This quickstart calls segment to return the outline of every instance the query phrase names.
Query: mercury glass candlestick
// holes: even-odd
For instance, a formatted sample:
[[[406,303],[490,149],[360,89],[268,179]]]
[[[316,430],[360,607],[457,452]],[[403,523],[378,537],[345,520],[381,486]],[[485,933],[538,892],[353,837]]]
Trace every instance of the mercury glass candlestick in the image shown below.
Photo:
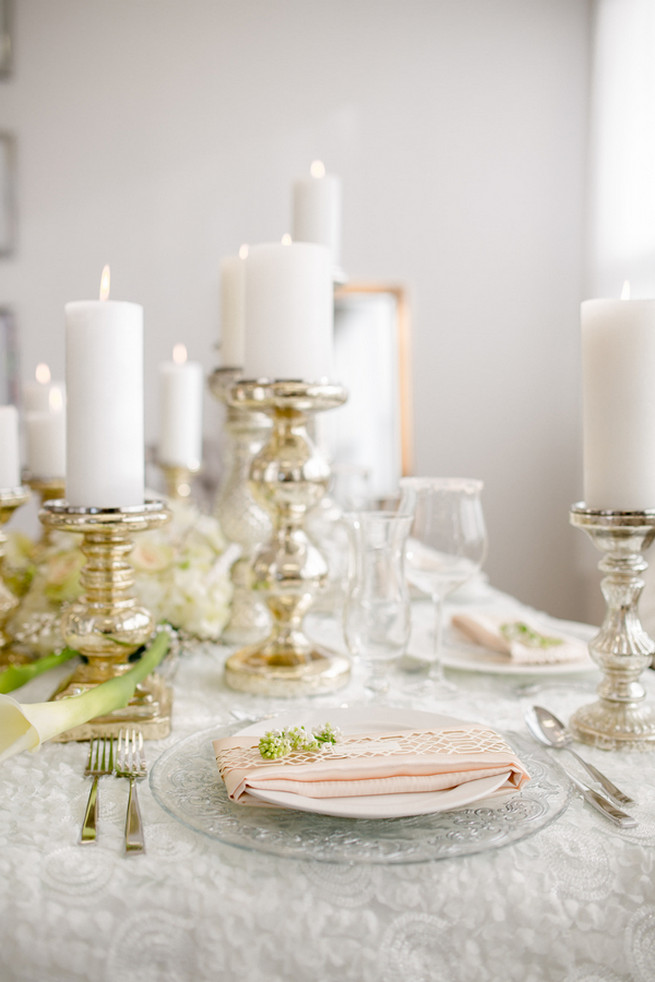
[[[262,599],[253,589],[253,557],[257,548],[270,537],[272,525],[269,514],[254,499],[249,486],[249,477],[252,461],[262,448],[271,431],[271,421],[263,412],[229,404],[228,393],[241,374],[238,369],[218,368],[209,377],[210,392],[226,407],[225,429],[227,440],[223,461],[225,473],[216,497],[214,512],[227,539],[241,547],[241,554],[231,568],[233,591],[229,620],[222,633],[222,640],[228,644],[249,644],[266,637],[270,627],[270,614]]]
[[[61,499],[64,493],[65,487],[65,477],[46,477],[33,475],[29,471],[25,471],[23,475],[23,481],[39,498],[40,508],[47,501]],[[49,544],[50,538],[50,530],[43,526],[39,547],[44,548]]]
[[[655,649],[655,643],[641,625],[638,612],[638,601],[644,585],[641,575],[649,566],[642,554],[655,540],[655,510],[641,511],[615,511],[589,509],[582,502],[571,507],[570,523],[585,531],[603,555],[598,567],[605,575],[601,582],[601,588],[607,604],[605,618],[599,632],[589,644],[590,654],[604,674],[597,690],[599,700],[577,710],[570,719],[570,728],[579,740],[606,749],[646,750],[655,748],[655,708],[646,701],[646,693],[639,679],[652,660]]]
[[[225,675],[227,683],[236,690],[288,697],[332,691],[346,684],[350,671],[350,661],[343,655],[327,650],[308,639],[303,630],[303,619],[327,574],[327,566],[317,547],[309,540],[304,527],[307,512],[319,503],[326,490],[330,475],[327,461],[317,450],[308,433],[307,424],[312,414],[340,406],[346,399],[346,391],[338,385],[289,381],[240,381],[233,384],[228,397],[231,405],[267,413],[273,423],[269,439],[253,460],[250,471],[250,484],[253,494],[271,514],[273,527],[270,541],[259,549],[253,562],[254,588],[265,598],[272,616],[272,630],[265,640],[236,652],[227,660]]]
[[[67,645],[79,651],[86,660],[56,694],[54,698],[76,695],[129,669],[129,656],[149,640],[155,627],[153,617],[147,609],[139,605],[133,593],[134,571],[127,558],[133,546],[133,533],[163,526],[170,518],[170,512],[162,501],[152,500],[139,505],[109,509],[73,507],[63,500],[53,500],[45,503],[38,516],[47,528],[82,534],[81,549],[87,559],[81,573],[82,596],[63,610],[61,622],[61,633]],[[171,721],[172,691],[160,675],[153,674],[141,684],[127,707],[95,719],[62,735],[60,741],[85,740],[94,735],[114,735],[125,725],[139,726],[145,738],[158,739],[169,734]]]
[[[199,466],[194,468],[189,466],[160,463],[160,465],[164,478],[167,496],[170,500],[177,501],[186,501],[190,500],[192,489],[192,482],[194,477],[200,470]]]
[[[0,665],[5,665],[13,661],[24,661],[25,657],[12,650],[11,643],[12,639],[6,629],[7,622],[11,616],[18,608],[20,601],[4,582],[4,577],[0,575]],[[0,489],[0,569],[4,564],[5,549],[7,540],[2,528],[10,519],[16,509],[25,504],[29,497],[29,492],[26,487],[20,486],[16,488]]]

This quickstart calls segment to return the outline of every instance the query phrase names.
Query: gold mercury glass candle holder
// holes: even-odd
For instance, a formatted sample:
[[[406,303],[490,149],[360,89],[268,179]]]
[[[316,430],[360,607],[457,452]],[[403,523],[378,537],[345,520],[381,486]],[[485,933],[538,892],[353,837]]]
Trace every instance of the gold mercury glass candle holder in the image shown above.
[[[39,498],[40,508],[47,501],[60,499],[63,497],[65,489],[65,477],[49,477],[32,475],[28,470],[23,473],[23,483],[27,485]],[[41,538],[38,544],[39,548],[45,548],[49,544],[50,538],[50,530],[42,525],[42,529]]]
[[[306,513],[318,504],[326,490],[330,474],[328,463],[317,450],[308,433],[307,424],[312,414],[340,406],[347,399],[345,390],[337,385],[296,381],[244,381],[236,381],[228,395],[229,405],[267,413],[272,422],[269,439],[251,463],[250,484],[254,496],[271,513],[273,529],[270,541],[260,548],[253,561],[253,587],[266,599],[272,618],[271,633],[263,641],[237,651],[226,660],[225,675],[227,684],[240,691],[286,697],[335,691],[347,682],[350,671],[349,658],[313,643],[303,632],[303,619],[327,575],[327,564],[304,530]]]
[[[230,572],[233,591],[229,620],[222,633],[221,640],[227,644],[251,644],[267,636],[270,629],[270,614],[260,595],[253,590],[253,558],[258,546],[271,535],[271,520],[268,512],[255,501],[249,486],[249,477],[252,460],[261,450],[270,434],[271,421],[263,412],[229,404],[228,396],[231,388],[241,375],[240,370],[232,368],[216,368],[209,378],[210,392],[226,407],[225,428],[227,439],[223,457],[224,473],[215,501],[214,513],[227,540],[240,546],[240,556],[233,564]]]
[[[29,491],[24,485],[16,488],[6,489],[0,489],[0,567],[2,571],[0,578],[0,665],[29,660],[31,655],[18,647],[12,647],[12,638],[6,629],[7,622],[19,607],[20,601],[4,582],[4,562],[7,539],[2,527],[9,521],[15,510],[25,504],[29,498]]]
[[[652,660],[655,649],[655,643],[642,627],[638,612],[638,601],[644,585],[641,575],[649,566],[642,554],[655,540],[655,510],[626,512],[588,509],[583,502],[572,506],[570,513],[571,524],[585,531],[603,555],[598,565],[605,575],[600,584],[607,606],[605,617],[599,632],[589,643],[590,654],[604,675],[597,689],[599,700],[577,710],[570,719],[570,729],[579,740],[605,749],[647,750],[655,748],[655,708],[646,701],[646,692],[639,679]]]
[[[47,528],[82,534],[81,549],[86,559],[81,575],[82,595],[62,611],[61,632],[66,644],[80,652],[85,660],[55,694],[54,699],[75,695],[127,671],[130,666],[128,657],[151,639],[155,625],[153,617],[147,609],[139,605],[133,593],[134,571],[127,558],[133,546],[133,533],[163,526],[170,518],[170,512],[163,501],[150,500],[141,505],[107,509],[75,507],[62,500],[44,502],[38,517]],[[172,691],[161,675],[154,673],[140,684],[128,705],[66,732],[56,739],[62,742],[85,740],[97,735],[116,735],[124,725],[138,725],[146,739],[163,739],[171,730]]]
[[[169,499],[175,501],[189,501],[192,493],[192,484],[194,477],[200,472],[200,465],[193,467],[185,465],[173,464],[168,464],[161,461],[160,465],[163,475],[166,489],[166,493]]]

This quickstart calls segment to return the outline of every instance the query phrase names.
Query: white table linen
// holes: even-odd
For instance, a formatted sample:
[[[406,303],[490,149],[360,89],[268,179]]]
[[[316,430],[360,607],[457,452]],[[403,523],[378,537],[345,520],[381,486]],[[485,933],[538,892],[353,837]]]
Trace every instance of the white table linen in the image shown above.
[[[225,845],[182,826],[159,806],[146,781],[138,785],[146,837],[146,855],[125,857],[121,849],[128,782],[113,778],[100,779],[99,841],[89,847],[77,844],[90,780],[83,777],[87,744],[52,744],[8,760],[0,768],[0,955],[4,982],[158,982],[162,981],[281,982],[515,982],[651,982],[655,975],[655,754],[609,754],[586,747],[584,753],[638,800],[638,828],[620,831],[573,795],[565,812],[545,829],[512,845],[468,856],[410,865],[350,865],[285,859]],[[534,678],[535,690],[524,691],[529,678],[452,672],[459,693],[447,701],[409,695],[413,674],[398,675],[391,698],[399,704],[451,714],[526,735],[522,712],[537,700],[563,715],[593,698],[597,675],[561,676]],[[234,711],[248,718],[293,708],[294,702],[249,696],[226,689],[221,668],[229,649],[205,644],[182,656],[176,676],[173,732],[166,740],[146,743],[149,764],[179,740],[197,731],[234,723]],[[357,677],[345,691],[296,704],[330,708],[362,698]],[[38,678],[20,698],[42,698],[49,680]],[[419,640],[430,621],[429,605],[418,603]],[[326,640],[338,641],[336,624],[316,621]],[[499,596],[486,587],[482,599],[492,609]],[[648,673],[649,697],[655,699],[655,673]]]

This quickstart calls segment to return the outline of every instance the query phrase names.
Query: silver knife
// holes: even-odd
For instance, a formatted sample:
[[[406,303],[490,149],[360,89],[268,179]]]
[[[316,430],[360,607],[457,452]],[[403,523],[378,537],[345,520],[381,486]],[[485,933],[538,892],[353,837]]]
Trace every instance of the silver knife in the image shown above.
[[[622,828],[627,828],[634,827],[638,824],[636,819],[632,816],[618,808],[610,799],[584,784],[574,777],[567,771],[565,771],[566,775],[574,786],[583,796],[586,801],[604,816]]]

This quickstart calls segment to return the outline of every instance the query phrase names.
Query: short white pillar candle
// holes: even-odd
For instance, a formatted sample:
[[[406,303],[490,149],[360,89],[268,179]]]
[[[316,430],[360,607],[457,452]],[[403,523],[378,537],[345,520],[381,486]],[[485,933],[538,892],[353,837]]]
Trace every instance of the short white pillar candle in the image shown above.
[[[581,309],[583,391],[583,447],[584,501],[588,508],[626,511],[655,509],[655,384],[653,373],[655,362],[655,300],[640,299],[628,300],[595,299],[583,302]]]
[[[0,406],[0,489],[6,490],[21,487],[19,444],[19,425],[18,412],[15,406],[11,405]]]
[[[202,422],[203,372],[200,363],[187,360],[187,353],[184,344],[174,346],[172,361],[161,363],[159,367],[160,389],[160,426],[158,455],[160,463],[198,470],[202,456]]]
[[[329,379],[333,368],[333,292],[330,253],[326,247],[311,243],[291,243],[287,244],[264,244],[252,247],[246,260],[244,377],[249,379],[264,378],[275,380],[291,379],[312,382]]]
[[[143,308],[136,303],[102,300],[73,302],[66,305],[66,370],[67,404],[66,497],[71,506],[107,508],[141,505],[144,499],[143,313]]]

